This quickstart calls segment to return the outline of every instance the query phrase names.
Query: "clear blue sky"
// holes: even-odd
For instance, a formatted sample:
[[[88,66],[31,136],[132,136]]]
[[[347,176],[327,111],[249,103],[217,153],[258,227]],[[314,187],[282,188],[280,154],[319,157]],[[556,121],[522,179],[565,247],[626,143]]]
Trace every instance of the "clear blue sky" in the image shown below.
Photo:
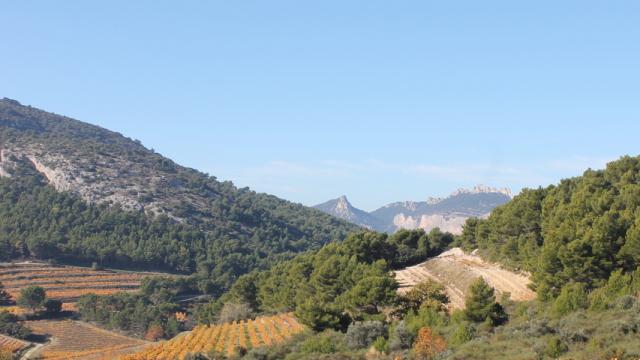
[[[116,130],[179,162],[245,186],[309,205],[346,194],[356,206],[369,210],[395,200],[421,200],[430,195],[445,195],[458,187],[481,183],[518,189],[553,183],[626,154],[640,154],[640,2],[634,1],[275,1],[183,1],[179,2],[153,1],[5,1],[0,12],[0,95]]]

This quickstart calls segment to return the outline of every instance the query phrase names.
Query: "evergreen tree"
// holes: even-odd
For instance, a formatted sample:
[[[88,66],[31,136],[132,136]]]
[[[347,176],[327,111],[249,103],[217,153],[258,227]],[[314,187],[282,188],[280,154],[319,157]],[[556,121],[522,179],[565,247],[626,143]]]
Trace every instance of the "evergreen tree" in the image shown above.
[[[494,325],[498,325],[506,321],[506,314],[502,306],[496,302],[495,291],[481,276],[470,286],[469,293],[465,301],[465,316],[469,321],[478,322],[482,322],[488,320]]]
[[[20,307],[31,310],[32,312],[37,310],[43,306],[46,299],[46,294],[45,290],[41,287],[37,286],[29,286],[22,289],[20,293],[20,297],[18,298],[17,303]]]

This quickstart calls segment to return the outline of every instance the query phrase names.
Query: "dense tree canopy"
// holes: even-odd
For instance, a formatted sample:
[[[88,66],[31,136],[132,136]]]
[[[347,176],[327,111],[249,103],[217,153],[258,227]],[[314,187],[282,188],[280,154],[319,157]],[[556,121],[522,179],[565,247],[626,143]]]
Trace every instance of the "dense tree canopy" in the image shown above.
[[[598,171],[588,170],[580,177],[563,180],[559,185],[524,191],[510,202],[494,210],[487,220],[472,219],[466,223],[460,242],[468,249],[478,247],[493,260],[498,260],[532,272],[538,292],[542,298],[558,296],[563,285],[575,282],[585,284],[588,290],[602,286],[615,270],[628,272],[637,268],[640,263],[640,157],[626,157],[608,164],[605,170]]]
[[[213,293],[219,293],[231,284],[238,276],[257,268],[265,268],[278,261],[292,257],[297,253],[318,247],[331,240],[338,240],[346,234],[347,227],[336,224],[317,222],[312,218],[305,220],[308,224],[296,229],[277,223],[264,223],[250,236],[240,233],[233,237],[223,235],[221,226],[204,231],[193,225],[176,223],[165,216],[151,217],[142,213],[123,210],[105,205],[91,205],[71,194],[58,192],[46,184],[43,178],[33,170],[26,168],[21,176],[9,179],[0,177],[0,260],[24,257],[34,257],[88,265],[94,262],[106,266],[166,270],[187,273],[197,272],[201,281],[201,290]],[[290,213],[283,213],[279,216],[298,216],[292,208]]]
[[[251,304],[255,311],[277,312],[295,310],[299,319],[316,330],[321,330],[325,328],[345,329],[350,320],[364,320],[377,316],[385,305],[394,304],[397,300],[396,290],[397,284],[391,273],[391,269],[421,261],[444,250],[453,239],[451,235],[435,230],[428,234],[421,230],[403,230],[393,235],[370,232],[362,232],[349,236],[344,242],[329,244],[318,251],[300,255],[293,259],[279,264],[267,271],[251,273],[240,278],[228,293],[220,299],[218,303],[229,301]],[[215,313],[221,306],[213,304],[203,310],[205,314],[201,319],[205,321],[215,321]]]

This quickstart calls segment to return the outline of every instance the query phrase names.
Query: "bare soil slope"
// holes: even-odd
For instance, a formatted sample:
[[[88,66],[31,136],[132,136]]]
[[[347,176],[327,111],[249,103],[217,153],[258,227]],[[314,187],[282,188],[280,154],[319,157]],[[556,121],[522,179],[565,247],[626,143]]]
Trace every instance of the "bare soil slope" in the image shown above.
[[[471,283],[479,277],[483,277],[499,294],[506,292],[511,294],[510,298],[515,301],[524,301],[533,299],[537,294],[527,287],[530,282],[528,276],[503,269],[500,265],[484,261],[478,256],[464,253],[460,248],[454,248],[422,263],[395,272],[396,278],[400,285],[399,292],[403,293],[409,290],[416,284],[427,279],[432,279],[443,284],[450,299],[452,308],[463,308],[465,297]]]

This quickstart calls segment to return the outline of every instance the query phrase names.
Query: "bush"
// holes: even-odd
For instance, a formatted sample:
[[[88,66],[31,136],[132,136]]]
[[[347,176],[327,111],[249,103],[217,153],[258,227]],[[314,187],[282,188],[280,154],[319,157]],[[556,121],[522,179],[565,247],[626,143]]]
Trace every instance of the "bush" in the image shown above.
[[[54,316],[59,314],[62,310],[62,302],[58,300],[52,299],[48,299],[44,302],[44,306],[46,314],[50,316]]]
[[[584,284],[580,283],[572,283],[563,287],[558,297],[553,304],[552,311],[553,315],[559,317],[580,309],[586,309],[588,306],[588,296]]]
[[[223,323],[247,319],[252,317],[253,314],[249,305],[244,303],[233,303],[229,302],[224,304],[222,308],[218,317],[219,322]]]
[[[387,353],[389,349],[388,343],[386,339],[382,336],[380,336],[374,341],[373,346],[378,352],[383,353]]]
[[[568,351],[568,346],[557,337],[553,337],[548,340],[545,350],[545,355],[552,358],[557,358],[564,353]]]
[[[2,334],[21,339],[25,339],[31,334],[30,330],[18,322],[18,318],[14,315],[7,312],[0,312],[0,334]]]
[[[615,307],[616,309],[625,310],[631,309],[635,305],[637,301],[635,297],[629,295],[625,295],[617,299],[615,303]]]
[[[300,348],[300,351],[307,354],[315,353],[330,354],[344,350],[344,335],[338,332],[331,330],[327,330],[323,332],[308,338],[303,342]]]
[[[378,337],[385,337],[388,331],[387,326],[383,323],[379,321],[364,321],[362,322],[356,322],[350,325],[345,336],[346,342],[349,348],[354,349],[360,349],[369,347]]]
[[[405,350],[410,348],[413,341],[413,337],[411,333],[407,329],[404,321],[400,321],[392,330],[389,339],[388,346],[389,350],[393,352]]]
[[[427,360],[432,359],[439,354],[446,350],[447,344],[444,338],[433,333],[431,329],[427,327],[419,329],[418,335],[414,344],[413,349],[414,354],[417,359],[422,359]]]
[[[460,345],[472,340],[475,333],[475,329],[472,323],[466,322],[461,322],[458,326],[452,336],[451,341],[451,345]]]

